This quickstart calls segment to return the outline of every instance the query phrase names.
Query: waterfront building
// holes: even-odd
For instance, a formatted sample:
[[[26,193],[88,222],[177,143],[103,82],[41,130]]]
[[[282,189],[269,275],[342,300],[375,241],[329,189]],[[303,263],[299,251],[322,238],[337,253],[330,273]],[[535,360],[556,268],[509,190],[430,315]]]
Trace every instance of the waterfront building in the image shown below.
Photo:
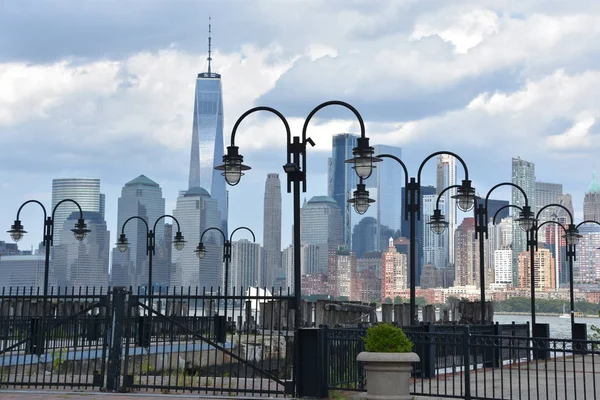
[[[512,158],[512,183],[520,186],[527,195],[529,204],[534,212],[536,206],[535,175],[535,164],[521,159],[520,157]],[[519,264],[518,260],[521,253],[526,250],[526,233],[520,227],[518,223],[513,222],[513,285],[518,287],[519,279]],[[519,189],[512,188],[511,204],[522,208],[525,204],[523,195]],[[511,208],[512,212],[513,220],[519,217],[519,209]]]

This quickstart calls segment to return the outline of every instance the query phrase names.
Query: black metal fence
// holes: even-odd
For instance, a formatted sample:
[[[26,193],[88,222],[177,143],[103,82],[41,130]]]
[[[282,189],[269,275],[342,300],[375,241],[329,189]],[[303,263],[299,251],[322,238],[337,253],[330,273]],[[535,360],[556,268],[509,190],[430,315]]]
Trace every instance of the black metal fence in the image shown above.
[[[528,334],[528,325],[491,325],[487,327],[478,326],[476,334],[469,326],[456,326],[438,327],[434,325],[407,328],[406,333],[414,344],[414,350],[419,356],[421,361],[413,364],[413,372],[411,380],[411,394],[421,396],[474,399],[596,399],[600,394],[600,342],[576,340],[541,338],[531,338]],[[365,350],[361,338],[365,335],[366,329],[339,329],[325,328],[327,343],[325,347],[328,378],[327,382],[329,390],[365,390],[368,381],[361,363],[355,361],[359,352]]]
[[[293,393],[294,381],[292,364],[294,340],[292,296],[279,292],[274,295],[264,290],[233,289],[233,295],[225,296],[217,289],[180,289],[176,291],[147,293],[142,292],[132,293],[130,289],[116,288],[105,291],[89,289],[53,290],[47,298],[34,289],[4,290],[0,296],[0,387],[101,389],[125,391],[194,392],[201,394],[254,394],[284,396]]]

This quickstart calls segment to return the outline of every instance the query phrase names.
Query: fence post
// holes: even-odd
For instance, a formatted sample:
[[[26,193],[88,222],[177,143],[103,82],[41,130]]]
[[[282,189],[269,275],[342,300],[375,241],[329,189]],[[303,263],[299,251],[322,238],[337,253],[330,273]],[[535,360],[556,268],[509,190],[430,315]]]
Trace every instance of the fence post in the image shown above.
[[[328,398],[328,371],[327,332],[327,328],[301,328],[297,330],[299,342],[294,344],[301,347],[300,359],[294,361],[295,365],[294,367],[299,369],[300,373],[300,378],[297,384],[298,389],[297,392],[298,397]]]
[[[463,355],[464,375],[464,379],[465,391],[464,396],[465,400],[471,400],[470,375],[470,330],[468,324],[463,331]]]
[[[115,287],[112,292],[111,313],[110,325],[108,330],[110,350],[109,351],[107,373],[107,391],[118,391],[120,387],[122,352],[122,343],[124,330],[126,299],[128,292],[126,287]]]

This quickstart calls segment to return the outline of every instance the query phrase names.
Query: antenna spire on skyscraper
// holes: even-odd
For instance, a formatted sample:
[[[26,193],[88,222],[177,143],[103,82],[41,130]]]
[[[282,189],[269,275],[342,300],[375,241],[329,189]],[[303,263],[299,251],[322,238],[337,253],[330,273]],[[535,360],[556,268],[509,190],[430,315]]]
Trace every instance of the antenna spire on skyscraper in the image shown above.
[[[209,15],[209,29],[208,34],[209,32],[208,39],[208,59],[207,57],[208,63],[208,72],[210,75],[211,71],[211,60],[212,62],[211,53],[211,18]]]

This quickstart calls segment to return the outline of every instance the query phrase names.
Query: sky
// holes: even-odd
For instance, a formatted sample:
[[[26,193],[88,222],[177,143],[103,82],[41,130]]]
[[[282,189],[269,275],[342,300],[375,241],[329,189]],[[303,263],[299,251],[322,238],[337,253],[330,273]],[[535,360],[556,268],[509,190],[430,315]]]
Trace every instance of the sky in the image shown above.
[[[517,156],[535,163],[537,180],[563,184],[565,192],[573,195],[576,220],[581,220],[584,194],[599,163],[600,139],[600,2],[593,0],[452,0],[292,0],[286,1],[80,0],[0,0],[0,232],[9,229],[22,202],[35,198],[50,206],[52,178],[100,177],[102,192],[106,194],[106,217],[112,241],[116,241],[117,200],[123,185],[142,173],[161,185],[169,213],[173,210],[179,190],[187,188],[196,73],[206,71],[208,18],[212,19],[213,71],[222,75],[226,146],[235,120],[248,109],[260,105],[275,107],[287,117],[294,135],[300,135],[303,121],[313,108],[327,100],[343,100],[356,107],[364,119],[370,143],[400,146],[411,176],[430,153],[442,150],[454,151],[465,160],[474,186],[483,196],[494,184],[511,180],[511,158]],[[252,166],[238,186],[229,188],[229,227],[248,226],[262,243],[264,185],[267,172],[279,172],[283,184],[286,140],[282,122],[265,112],[243,120],[235,139],[246,164]],[[338,106],[319,111],[307,129],[316,146],[308,149],[306,198],[327,193],[326,160],[331,150],[331,135],[343,132],[360,132],[354,115]],[[42,241],[42,211],[30,206],[20,216],[28,233],[19,245],[24,250]],[[283,192],[283,246],[291,242],[292,195]],[[426,164],[423,184],[434,184],[435,160]],[[510,191],[502,189],[492,197],[509,199]],[[8,234],[0,234],[0,240],[10,241]]]

